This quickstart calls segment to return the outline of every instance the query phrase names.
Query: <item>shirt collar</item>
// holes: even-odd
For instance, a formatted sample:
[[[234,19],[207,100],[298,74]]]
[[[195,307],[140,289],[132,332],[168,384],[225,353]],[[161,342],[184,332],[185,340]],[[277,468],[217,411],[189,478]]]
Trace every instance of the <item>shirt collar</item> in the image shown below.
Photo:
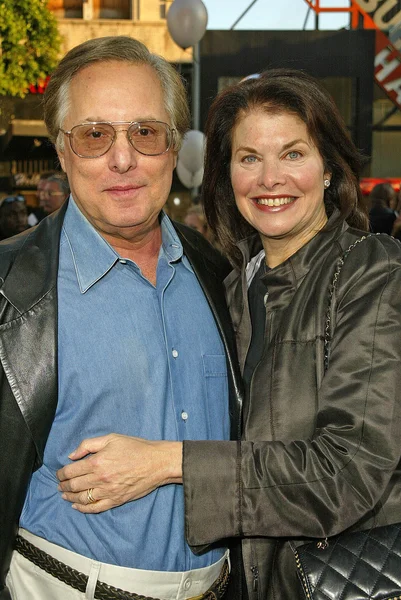
[[[71,195],[70,196],[63,225],[63,230],[69,244],[72,254],[77,280],[82,294],[95,284],[122,258],[112,247],[97,231],[80,210]],[[183,248],[179,238],[169,218],[162,212],[161,217],[162,247],[160,251],[166,255],[168,262],[177,262],[182,258]],[[185,263],[188,269],[190,266]]]
[[[119,255],[101,235],[96,230],[77,206],[71,194],[63,225],[63,230],[66,236],[71,250],[76,274],[81,293],[84,293],[107,273],[119,259]]]

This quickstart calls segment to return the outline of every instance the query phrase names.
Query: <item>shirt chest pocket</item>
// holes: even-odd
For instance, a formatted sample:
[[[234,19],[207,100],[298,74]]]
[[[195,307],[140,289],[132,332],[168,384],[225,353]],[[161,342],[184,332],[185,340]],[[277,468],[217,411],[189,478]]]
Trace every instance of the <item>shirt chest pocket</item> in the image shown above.
[[[204,375],[205,387],[205,394],[208,417],[208,422],[210,439],[229,439],[229,433],[230,427],[229,418],[227,368],[225,355],[202,355]]]

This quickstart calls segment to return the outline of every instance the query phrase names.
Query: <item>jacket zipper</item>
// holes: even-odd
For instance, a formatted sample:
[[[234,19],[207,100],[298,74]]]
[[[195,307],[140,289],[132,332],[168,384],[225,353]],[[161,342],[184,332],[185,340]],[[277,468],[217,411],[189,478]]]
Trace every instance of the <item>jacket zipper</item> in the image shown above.
[[[259,571],[257,566],[254,566],[250,568],[253,575],[253,590],[256,594],[258,592],[259,578]]]

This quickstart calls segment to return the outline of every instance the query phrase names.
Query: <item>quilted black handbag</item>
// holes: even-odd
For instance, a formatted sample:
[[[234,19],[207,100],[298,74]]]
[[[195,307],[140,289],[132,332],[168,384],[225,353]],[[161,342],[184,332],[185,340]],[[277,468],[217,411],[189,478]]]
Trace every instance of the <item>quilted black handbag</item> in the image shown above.
[[[325,540],[310,542],[293,549],[295,555],[297,570],[307,600],[401,600],[401,522],[361,531],[346,532]],[[327,370],[329,358],[329,348],[331,336],[331,307],[333,296],[341,269],[349,252],[369,235],[369,233],[352,244],[339,260],[329,292],[329,302],[326,316],[324,364]]]
[[[397,523],[368,530],[340,534],[326,541],[307,543],[294,550],[298,572],[306,598],[312,600],[401,600],[401,524]]]

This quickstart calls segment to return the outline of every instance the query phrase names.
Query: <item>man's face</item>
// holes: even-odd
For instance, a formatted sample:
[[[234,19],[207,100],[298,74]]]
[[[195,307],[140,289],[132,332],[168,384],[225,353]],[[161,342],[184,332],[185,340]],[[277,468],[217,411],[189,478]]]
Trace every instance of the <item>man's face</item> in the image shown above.
[[[44,198],[45,198],[44,194],[44,190],[46,185],[46,179],[40,179],[37,185],[37,196],[38,202],[40,207],[43,208]]]
[[[136,151],[129,142],[125,130],[127,125],[115,126],[119,132],[114,144],[106,154],[97,158],[82,158],[73,153],[68,137],[64,135],[64,150],[58,153],[63,170],[67,173],[72,195],[78,206],[95,228],[112,244],[117,238],[135,241],[145,239],[158,225],[158,215],[166,201],[171,187],[173,170],[176,162],[176,154],[171,148],[167,153],[157,156],[145,156]],[[158,120],[171,124],[164,105],[163,92],[157,76],[152,68],[146,65],[135,65],[125,62],[113,61],[94,64],[81,70],[71,82],[69,103],[70,109],[62,126],[67,131],[76,125],[90,121],[129,121]]]
[[[28,228],[28,217],[27,208],[25,202],[19,201],[13,201],[15,202],[6,203],[2,208],[0,219],[0,229],[3,237],[6,238],[20,233]]]
[[[60,207],[66,198],[66,195],[61,191],[59,186],[56,181],[45,181],[45,184],[43,192],[43,199],[41,203],[41,206],[46,213],[49,214],[60,208]]]

